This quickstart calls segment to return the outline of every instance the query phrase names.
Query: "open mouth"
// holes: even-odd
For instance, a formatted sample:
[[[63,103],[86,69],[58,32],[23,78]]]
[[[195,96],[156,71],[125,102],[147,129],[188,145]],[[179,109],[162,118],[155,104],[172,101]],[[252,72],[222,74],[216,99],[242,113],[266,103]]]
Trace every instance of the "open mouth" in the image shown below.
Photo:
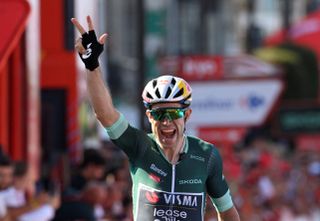
[[[175,136],[176,130],[174,129],[162,129],[161,131],[161,135],[166,138],[173,138]]]

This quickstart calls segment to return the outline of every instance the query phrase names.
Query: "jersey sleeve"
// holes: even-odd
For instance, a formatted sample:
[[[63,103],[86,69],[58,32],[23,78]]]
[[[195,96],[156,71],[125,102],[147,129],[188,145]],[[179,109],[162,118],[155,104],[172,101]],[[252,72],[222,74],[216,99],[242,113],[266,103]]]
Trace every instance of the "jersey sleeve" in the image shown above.
[[[132,127],[121,113],[119,118],[114,124],[109,127],[105,128],[109,136],[113,143],[124,151],[128,157],[131,162],[134,162],[138,159],[142,158],[142,157],[146,150],[150,141],[150,139],[147,134],[143,131],[136,128]]]
[[[217,149],[216,150],[215,146],[211,152],[208,164],[208,170],[209,174],[208,178],[206,182],[207,190],[209,196],[212,202],[219,212],[222,212],[227,210],[234,206],[233,205],[233,204],[228,185],[223,175],[222,170],[223,172],[222,160],[220,155]]]

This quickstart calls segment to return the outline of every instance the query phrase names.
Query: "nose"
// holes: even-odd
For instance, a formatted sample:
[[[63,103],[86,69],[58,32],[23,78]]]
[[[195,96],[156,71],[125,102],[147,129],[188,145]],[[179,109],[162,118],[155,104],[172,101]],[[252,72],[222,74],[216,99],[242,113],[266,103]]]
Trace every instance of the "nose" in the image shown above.
[[[172,121],[171,117],[167,114],[166,114],[162,117],[161,122],[164,124],[168,124]]]

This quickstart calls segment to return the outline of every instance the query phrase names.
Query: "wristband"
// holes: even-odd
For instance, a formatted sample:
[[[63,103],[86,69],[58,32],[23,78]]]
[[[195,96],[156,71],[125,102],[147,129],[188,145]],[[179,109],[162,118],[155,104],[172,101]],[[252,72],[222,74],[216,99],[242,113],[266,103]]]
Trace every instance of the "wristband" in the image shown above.
[[[82,44],[86,51],[84,54],[79,53],[79,55],[81,59],[85,65],[85,67],[91,71],[92,71],[98,67],[99,66],[99,62],[98,59],[103,50],[103,44],[100,44],[97,40],[97,38],[94,30],[90,30],[92,31],[87,32],[82,35]]]

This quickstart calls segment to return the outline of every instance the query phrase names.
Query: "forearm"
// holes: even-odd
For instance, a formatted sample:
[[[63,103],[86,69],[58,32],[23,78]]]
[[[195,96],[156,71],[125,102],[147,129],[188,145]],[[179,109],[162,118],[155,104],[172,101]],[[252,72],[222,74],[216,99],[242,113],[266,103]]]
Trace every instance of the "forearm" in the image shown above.
[[[228,210],[224,212],[219,213],[218,216],[218,221],[240,221],[240,218],[238,213],[235,207],[233,207]]]
[[[113,104],[112,99],[110,92],[105,83],[103,80],[101,71],[99,67],[92,71],[87,70],[87,88],[91,103],[94,109],[97,118],[102,124],[105,127],[111,126],[119,118],[119,114],[115,108]]]

